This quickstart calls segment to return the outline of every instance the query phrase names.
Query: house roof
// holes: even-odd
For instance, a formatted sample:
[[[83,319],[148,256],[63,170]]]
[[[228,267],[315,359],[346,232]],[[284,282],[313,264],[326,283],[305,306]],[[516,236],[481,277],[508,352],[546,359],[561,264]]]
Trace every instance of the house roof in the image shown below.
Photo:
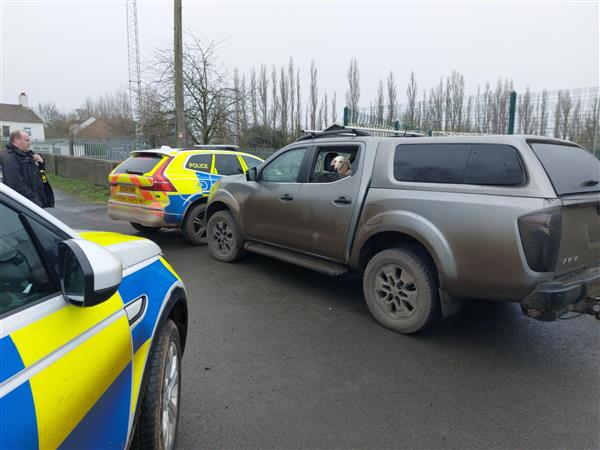
[[[43,122],[31,108],[27,108],[20,105],[8,104],[0,103],[0,120],[4,121],[15,122],[31,123],[38,124],[42,124]]]

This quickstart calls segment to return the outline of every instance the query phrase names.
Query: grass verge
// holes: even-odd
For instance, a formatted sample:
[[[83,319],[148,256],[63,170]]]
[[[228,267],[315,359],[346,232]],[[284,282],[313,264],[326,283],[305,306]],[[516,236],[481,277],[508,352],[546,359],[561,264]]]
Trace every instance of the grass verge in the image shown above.
[[[106,202],[109,197],[109,188],[104,186],[98,186],[88,181],[51,174],[47,174],[47,175],[52,187],[58,190],[75,195],[81,199],[86,201],[99,202]]]

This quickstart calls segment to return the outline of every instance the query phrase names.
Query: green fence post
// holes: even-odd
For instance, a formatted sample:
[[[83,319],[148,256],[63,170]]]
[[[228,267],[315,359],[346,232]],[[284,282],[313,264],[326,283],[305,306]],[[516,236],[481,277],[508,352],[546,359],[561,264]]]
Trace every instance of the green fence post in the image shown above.
[[[343,112],[343,124],[344,126],[348,126],[349,125],[350,111],[349,107],[347,106],[345,106]]]
[[[395,121],[394,125],[394,129],[398,131],[400,130],[400,123],[397,119],[397,121]]]
[[[516,103],[517,95],[516,91],[512,91],[510,95],[509,112],[508,134],[510,135],[514,134],[514,130],[516,111]]]

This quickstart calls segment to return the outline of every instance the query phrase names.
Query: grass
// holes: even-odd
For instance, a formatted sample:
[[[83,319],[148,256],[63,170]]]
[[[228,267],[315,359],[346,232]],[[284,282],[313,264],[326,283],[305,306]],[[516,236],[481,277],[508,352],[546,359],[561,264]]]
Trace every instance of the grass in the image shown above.
[[[85,180],[65,177],[51,174],[47,174],[49,180],[53,188],[68,193],[73,194],[85,201],[100,202],[106,202],[109,197],[109,188],[106,186],[99,186]]]

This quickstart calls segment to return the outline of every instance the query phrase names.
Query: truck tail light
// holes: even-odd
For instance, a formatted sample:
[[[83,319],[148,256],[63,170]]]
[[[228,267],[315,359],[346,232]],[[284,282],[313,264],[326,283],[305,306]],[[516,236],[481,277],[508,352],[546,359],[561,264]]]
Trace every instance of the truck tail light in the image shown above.
[[[518,219],[518,225],[522,244],[527,262],[531,270],[538,272],[551,272],[555,270],[560,245],[561,231],[561,211],[546,211],[524,216]]]

